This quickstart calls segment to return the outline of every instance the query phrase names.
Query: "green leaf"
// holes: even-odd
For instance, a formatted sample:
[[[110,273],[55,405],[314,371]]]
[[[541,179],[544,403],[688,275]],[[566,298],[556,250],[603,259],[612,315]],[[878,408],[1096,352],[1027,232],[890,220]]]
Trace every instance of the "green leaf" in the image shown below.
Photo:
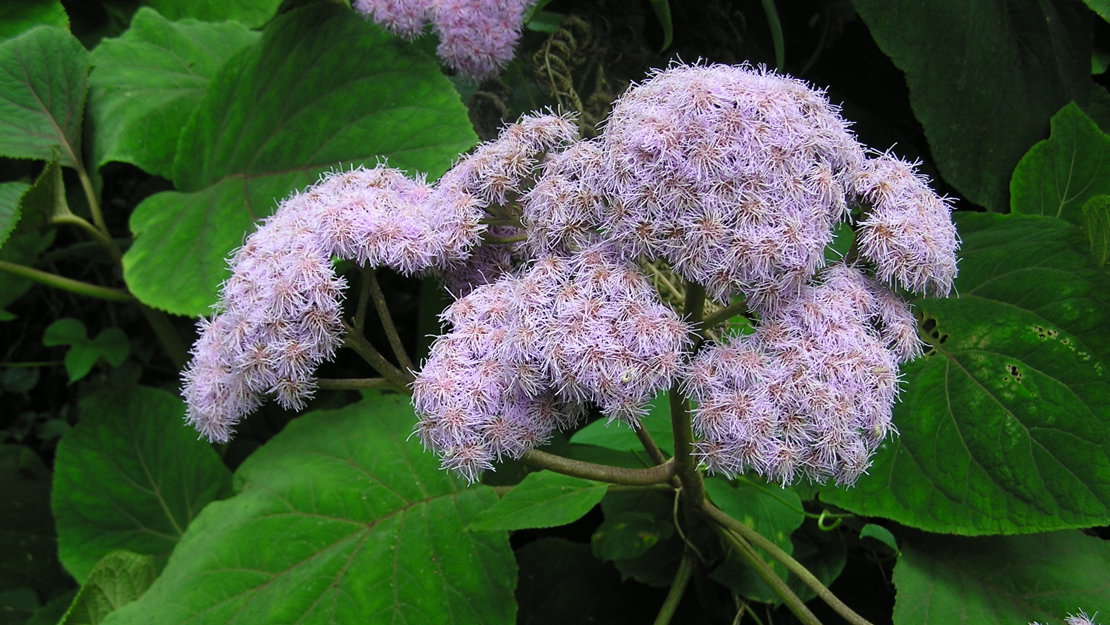
[[[20,218],[20,199],[30,187],[28,183],[18,182],[0,183],[0,248],[4,245],[14,230]]]
[[[673,41],[674,28],[669,0],[650,0],[651,7],[663,30],[663,42],[660,51],[665,51],[672,45]]]
[[[252,28],[261,26],[273,17],[282,0],[192,0],[184,3],[179,0],[147,0],[146,3],[171,20],[190,18],[211,22],[232,21],[238,22]]]
[[[20,227],[0,250],[0,260],[29,266],[33,266],[44,250],[50,246],[54,237],[54,232],[49,230],[42,232],[21,232]],[[4,308],[21,297],[34,284],[30,280],[12,275],[5,272],[0,272],[0,309]]]
[[[157,575],[154,557],[123,551],[113,551],[100,560],[92,570],[58,625],[99,625],[108,614],[137,599],[149,588]]]
[[[74,318],[64,318],[55,321],[44,330],[43,345],[49,347],[87,343],[87,331],[82,321]]]
[[[1090,198],[1084,203],[1081,214],[1083,228],[1086,233],[1089,242],[1091,253],[1096,263],[1101,267],[1105,267],[1107,262],[1110,258],[1110,195],[1099,195]]]
[[[1106,21],[1110,22],[1110,0],[1083,0],[1091,10],[1095,12]]]
[[[642,492],[614,491],[607,494],[601,504],[605,519],[592,536],[591,548],[595,557],[613,563],[621,574],[622,580],[633,579],[648,586],[665,587],[671,583],[684,547],[674,534],[673,495],[656,492]]]
[[[39,25],[47,25],[69,30],[69,19],[60,0],[20,0],[0,3],[0,40],[10,39]]]
[[[1043,215],[1061,218],[1075,224],[1082,223],[1081,208],[1088,199],[1098,194],[1110,194],[1110,135],[1103,133],[1093,121],[1072,102],[1052,117],[1050,138],[1035,144],[1018,164],[1010,181],[1011,209],[1012,213]]]
[[[93,120],[93,160],[98,168],[111,160],[132,163],[149,172],[168,178],[172,177],[174,155],[180,134],[192,112],[202,100],[211,81],[225,61],[243,48],[257,41],[258,34],[235,22],[213,24],[191,20],[171,22],[152,9],[143,7],[135,15],[122,37],[104,40],[92,53],[94,68],[90,76],[89,112]]]
[[[50,472],[29,448],[12,445],[0,445],[0,500],[4,501],[0,509],[0,589],[30,587],[32,591],[45,596],[67,579],[58,562],[56,552],[57,548],[49,502]]]
[[[754,529],[788,553],[794,551],[791,536],[804,522],[805,517],[800,498],[790,489],[745,480],[739,481],[734,485],[721,478],[712,477],[705,480],[706,491],[713,503],[735,519]],[[778,596],[739,558],[730,555],[713,573],[711,577],[727,586],[740,596],[765,602],[779,602]],[[781,578],[786,579],[788,574],[786,567],[775,561],[768,561]]]
[[[81,129],[89,68],[86,51],[76,39],[65,30],[50,26],[39,26],[0,45],[0,155],[20,158],[53,159],[57,153],[63,165],[73,167],[80,162]]]
[[[154,194],[137,207],[130,220],[135,242],[124,256],[125,278],[133,293],[150,305],[180,314],[204,314],[215,300],[218,286],[227,277],[224,257],[243,240],[253,221],[270,214],[280,199],[316,180],[321,172],[361,164],[371,166],[387,156],[393,166],[438,176],[475,140],[465,110],[449,81],[440,72],[437,63],[408,44],[334,4],[315,4],[276,17],[258,43],[243,50],[222,68],[184,129],[175,160],[173,178],[179,191]]]
[[[959,226],[964,246],[957,288],[959,298],[916,302],[931,344],[930,354],[904,367],[905,388],[893,419],[902,435],[882,446],[869,473],[850,490],[824,489],[821,499],[861,514],[880,516],[929,531],[963,534],[1010,534],[1110,524],[1110,388],[1106,368],[1110,279],[1086,255],[1073,251],[1083,244],[1077,229],[1063,221],[1044,217],[979,214],[960,215]]]
[[[48,162],[34,183],[21,198],[19,210],[20,214],[17,232],[25,232],[32,229],[40,229],[46,227],[56,218],[72,215],[68,205],[62,172],[58,159]]]
[[[889,548],[895,553],[900,552],[896,538],[892,532],[886,528],[880,525],[872,523],[866,523],[860,530],[859,539],[871,538],[883,544]]]
[[[1029,622],[1058,623],[1067,614],[1085,608],[1091,611],[1105,609],[1110,590],[1110,543],[1075,531],[1030,536],[978,538],[926,537],[905,545],[893,575],[897,595],[893,618],[896,625],[949,625],[953,623],[974,623],[978,625],[1010,625]]]
[[[236,472],[237,496],[210,504],[189,528],[158,580],[142,598],[112,615],[105,623],[260,623],[297,622],[305,625],[343,623],[513,623],[516,610],[512,593],[516,570],[505,532],[466,532],[465,527],[498,499],[489,486],[466,487],[458,478],[438,468],[438,460],[409,437],[416,419],[406,397],[370,394],[362,401],[335,411],[318,411],[301,416],[252,455]]]
[[[104,358],[111,366],[119,366],[126,358],[130,349],[129,341],[119,328],[108,328],[101,332],[96,339],[90,340],[83,322],[72,318],[65,318],[56,321],[45,329],[42,343],[48,347],[64,345],[70,346],[63,360],[71,383],[85,377],[100,358]]]
[[[582,517],[601,501],[608,488],[606,484],[545,471],[529,474],[497,503],[481,513],[468,529],[472,531],[511,530],[554,527],[571,523]]]
[[[162,390],[133,386],[121,388],[107,388],[81,401],[81,422],[60,441],[57,453],[52,501],[58,531],[59,555],[66,568],[79,581],[85,581],[93,567],[104,555],[119,549],[163,557],[171,551],[193,519],[208,502],[228,495],[231,476],[209,445],[197,439],[196,434],[183,423],[184,406],[179,399]]]
[[[583,445],[591,445],[619,451],[630,451],[647,457],[644,448],[635,432],[623,422],[610,422],[604,418],[591,423],[574,434],[571,439],[572,443]],[[673,431],[670,418],[669,400],[666,393],[660,393],[649,405],[649,412],[641,421],[641,426],[645,427],[658,447],[666,454],[671,454],[673,449]]]
[[[1044,137],[1045,121],[1071,99],[1085,105],[1090,83],[1091,21],[1084,8],[1071,3],[943,0],[925,3],[906,0],[852,0],[879,47],[904,71],[915,116],[921,122],[940,173],[968,200],[998,212],[1007,208],[1007,184],[1012,170],[1029,146]]]

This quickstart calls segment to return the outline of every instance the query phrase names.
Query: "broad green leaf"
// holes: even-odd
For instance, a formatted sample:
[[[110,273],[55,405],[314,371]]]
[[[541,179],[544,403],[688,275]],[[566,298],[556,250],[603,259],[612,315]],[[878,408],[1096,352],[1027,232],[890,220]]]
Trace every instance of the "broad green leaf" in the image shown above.
[[[184,3],[179,0],[147,0],[146,4],[168,18],[174,20],[189,18],[211,22],[234,21],[253,28],[261,26],[273,17],[276,11],[281,4],[281,0],[192,0]]]
[[[868,474],[851,489],[824,489],[822,499],[860,514],[880,516],[929,531],[963,534],[1012,534],[1110,524],[1110,392],[1106,368],[1110,279],[1078,250],[1083,244],[1077,229],[1063,221],[1044,217],[967,214],[958,219],[964,246],[957,286],[959,298],[917,301],[932,346],[928,355],[904,367],[904,389],[893,419],[901,436],[882,445]]]
[[[1029,147],[1044,136],[1047,120],[1071,99],[1085,105],[1090,83],[1091,21],[1084,8],[1072,3],[942,0],[927,3],[910,0],[852,0],[879,47],[904,71],[914,114],[921,123],[940,173],[967,199],[997,212],[1007,208],[1007,182],[1016,164]]]
[[[47,25],[65,29],[69,28],[69,19],[60,0],[19,0],[0,3],[0,40],[12,38],[39,25]]]
[[[66,577],[57,560],[55,538],[49,498],[50,472],[30,448],[11,445],[0,445],[0,507],[0,589],[30,587],[31,591],[45,596],[56,587],[65,583]]]
[[[657,517],[646,511],[632,510],[622,510],[607,516],[591,536],[592,553],[600,560],[607,561],[628,560],[642,556],[658,543],[671,537],[673,533],[673,524]]]
[[[611,491],[602,501],[601,505],[605,519],[595,532],[591,540],[591,548],[595,557],[613,563],[621,574],[622,580],[633,579],[648,586],[665,587],[671,583],[685,546],[674,533],[674,496],[670,493]]]
[[[606,484],[545,471],[528,474],[523,481],[506,494],[494,505],[481,513],[468,529],[474,531],[511,530],[554,527],[571,523],[582,517],[601,501],[608,488]]]
[[[895,568],[893,578],[897,593],[893,618],[895,625],[949,625],[955,623],[974,623],[978,625],[1012,625],[1032,622],[1060,623],[1065,615],[1084,608],[1091,612],[1105,609],[1110,593],[1110,543],[1074,530],[1033,536],[976,538],[942,537],[924,537],[903,546],[902,556]]]
[[[180,400],[167,392],[151,388],[132,386],[119,388],[109,387],[83,400],[80,405],[81,422],[61,440],[57,452],[52,500],[57,525],[60,557],[69,572],[82,583],[99,560],[112,551],[120,549],[163,557],[173,549],[191,522],[208,502],[229,494],[231,477],[212,449],[183,424],[184,407]]]
[[[6,182],[0,184],[0,248],[4,245],[14,230],[20,218],[20,200],[24,193],[30,188],[29,184],[21,182]]]
[[[258,40],[258,34],[235,22],[209,23],[193,20],[169,21],[151,8],[142,7],[135,15],[128,30],[120,37],[103,41],[92,53],[94,68],[89,77],[89,110],[93,121],[93,160],[97,168],[110,161],[128,162],[168,179],[172,177],[174,155],[180,134],[194,108],[200,103],[212,79],[226,60],[243,48]]]
[[[259,42],[243,50],[222,68],[185,126],[174,163],[173,178],[179,191],[155,194],[138,206],[130,219],[135,242],[124,257],[125,277],[132,291],[147,304],[181,314],[204,314],[215,300],[218,286],[226,277],[225,255],[241,243],[252,222],[271,213],[279,200],[315,181],[321,172],[362,164],[372,166],[385,157],[396,167],[437,177],[476,140],[463,105],[434,60],[341,7],[331,4],[316,4],[288,12],[272,21]]]
[[[127,623],[300,623],[304,625],[344,623],[478,623],[494,625],[513,623],[516,611],[512,591],[517,573],[505,532],[469,532],[464,529],[498,498],[488,486],[467,486],[452,474],[439,470],[437,459],[409,437],[416,419],[406,397],[369,394],[365,400],[338,410],[313,412],[299,417],[256,452],[236,471],[237,496],[210,504],[190,526],[158,580],[143,597],[112,615],[106,622],[116,625]]]
[[[99,625],[108,614],[137,599],[149,588],[157,575],[157,571],[154,557],[123,551],[114,551],[102,558],[91,571],[87,581],[83,584],[66,613],[58,625]]]
[[[1061,218],[1075,224],[1082,223],[1081,208],[1088,199],[1099,194],[1110,194],[1110,135],[1104,133],[1075,103],[1070,103],[1052,117],[1050,138],[1035,144],[1018,164],[1010,181],[1011,209],[1012,213],[1042,215]]]
[[[749,481],[739,481],[734,485],[721,478],[712,477],[705,480],[706,492],[715,505],[738,521],[754,529],[788,553],[794,551],[791,536],[804,522],[805,517],[800,498],[791,489]],[[778,602],[778,596],[738,557],[731,556],[713,572],[712,578],[724,584],[741,596],[765,602]],[[788,573],[786,568],[777,562],[768,560],[779,576],[786,580]]]
[[[1099,266],[1104,267],[1110,258],[1110,195],[1098,195],[1087,200],[1082,207],[1081,216],[1083,228],[1087,236],[1092,256]]]
[[[81,129],[87,85],[88,62],[87,52],[75,38],[63,29],[51,26],[39,26],[0,45],[0,155],[21,158],[52,159],[57,155],[63,165],[72,167],[81,162]]]
[[[591,445],[619,451],[629,451],[642,455],[646,458],[646,453],[635,431],[623,422],[610,422],[605,419],[599,419],[576,432],[571,439],[572,443],[583,445]],[[661,393],[649,404],[649,413],[641,420],[640,425],[645,428],[659,448],[666,454],[671,454],[673,449],[673,432],[670,416],[669,401],[666,393]]]

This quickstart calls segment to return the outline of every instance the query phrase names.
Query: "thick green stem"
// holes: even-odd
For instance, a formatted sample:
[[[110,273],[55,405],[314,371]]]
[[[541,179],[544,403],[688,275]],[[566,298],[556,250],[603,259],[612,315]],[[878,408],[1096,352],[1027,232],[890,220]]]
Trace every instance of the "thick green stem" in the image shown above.
[[[804,603],[759,555],[754,550],[751,545],[740,536],[722,527],[720,534],[733,548],[735,553],[745,561],[783,601],[787,608],[805,625],[821,625],[820,621]]]
[[[106,237],[111,237],[99,203],[98,197],[94,188],[91,180],[82,162],[76,161],[76,171],[78,176],[93,218],[93,222],[96,226]]]
[[[365,274],[369,284],[369,292],[389,343],[402,369],[410,372],[415,370],[414,364],[405,349],[390,312],[383,292],[374,271],[370,271]]]
[[[322,378],[317,380],[317,386],[322,389],[337,390],[359,390],[388,389],[393,388],[393,384],[383,378],[350,378],[334,379]]]
[[[803,565],[772,542],[753,529],[733,518],[708,502],[701,507],[705,513],[720,526],[740,536],[769,554],[773,558],[781,563],[807,586],[813,590],[820,598],[842,617],[853,625],[873,625],[870,622],[852,610],[838,598],[825,586]]]
[[[382,356],[362,335],[354,330],[349,323],[343,322],[346,333],[344,345],[350,348],[357,353],[384,378],[397,388],[408,390],[413,378],[411,373],[399,369]]]
[[[666,458],[663,453],[654,441],[647,429],[642,423],[635,426],[635,432],[641,443],[651,459],[657,464],[661,464],[665,462]]]
[[[659,611],[653,625],[668,625],[681,601],[694,569],[692,559],[689,554],[684,554],[664,602]]]
[[[673,476],[675,467],[673,459],[659,465],[644,469],[623,468],[575,460],[537,450],[528,450],[521,458],[524,462],[533,466],[576,477],[614,484],[635,485],[646,485],[664,483]]]
[[[49,286],[78,294],[103,300],[130,303],[136,301],[134,297],[126,291],[83,282],[7,261],[0,261],[0,271],[24,278]]]
[[[691,509],[700,508],[705,498],[704,484],[694,456],[692,425],[688,401],[677,382],[669,392],[669,399],[674,439],[676,472],[682,483],[682,496]],[[692,282],[688,282],[685,289],[684,316],[694,329],[694,334],[700,328],[704,306],[704,288]]]
[[[102,231],[82,217],[72,214],[57,215],[50,220],[52,224],[76,226],[84,231],[92,237],[112,258],[113,262],[120,263],[122,256],[119,248],[115,241],[110,238],[106,233]]]

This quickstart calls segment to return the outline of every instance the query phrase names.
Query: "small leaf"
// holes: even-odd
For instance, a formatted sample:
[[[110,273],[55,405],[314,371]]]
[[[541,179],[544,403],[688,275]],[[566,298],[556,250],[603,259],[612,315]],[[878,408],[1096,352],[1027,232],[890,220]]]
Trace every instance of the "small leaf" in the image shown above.
[[[93,161],[99,167],[110,161],[128,162],[166,178],[171,178],[175,151],[181,132],[193,110],[199,105],[217,71],[232,55],[259,39],[258,34],[235,22],[212,24],[189,19],[173,23],[151,8],[143,7],[136,12],[128,29],[118,38],[104,40],[92,53],[94,68],[90,75],[89,111],[93,121]]]
[[[54,26],[63,29],[69,29],[69,19],[60,0],[22,0],[0,3],[0,40],[10,39],[30,29],[40,25]]]
[[[81,128],[87,84],[88,63],[87,52],[76,39],[65,30],[50,26],[39,26],[0,45],[0,154],[12,157],[51,160],[57,152],[63,165],[73,167],[80,162]]]
[[[583,445],[591,445],[619,451],[630,451],[648,457],[634,430],[622,421],[610,422],[605,419],[599,419],[577,431],[571,438],[572,443]],[[649,405],[649,412],[640,422],[640,427],[645,427],[657,446],[666,454],[671,454],[673,449],[673,431],[670,418],[670,412],[667,393],[661,393]]]
[[[1031,536],[976,538],[926,536],[905,545],[892,577],[898,593],[893,618],[896,625],[948,625],[954,623],[974,623],[978,625],[1012,625],[1032,622],[1057,623],[1066,615],[1084,607],[1092,611],[1104,609],[1110,592],[1110,543],[1075,531]]]
[[[1102,194],[1110,194],[1110,135],[1103,133],[1093,121],[1074,103],[1070,103],[1052,117],[1050,138],[1034,145],[1018,164],[1013,173],[1010,185],[1012,213],[1044,215],[1061,218],[1075,224],[1082,223],[1081,208],[1089,198]]]
[[[14,230],[20,218],[20,199],[31,186],[21,182],[6,182],[0,184],[0,248],[4,245]]]
[[[872,523],[867,523],[861,529],[859,535],[860,539],[869,538],[876,540],[890,548],[894,553],[900,553],[898,546],[896,537],[886,527]]]
[[[130,344],[125,334],[118,328],[113,327],[103,330],[91,344],[91,348],[97,352],[100,357],[113,366],[120,366],[126,359],[130,350]]]
[[[669,0],[650,0],[651,7],[663,30],[663,41],[659,52],[665,51],[672,46],[674,30],[670,4]]]
[[[99,625],[108,614],[137,599],[149,588],[157,575],[154,557],[125,551],[113,551],[102,558],[92,570],[58,625]]]
[[[45,329],[43,339],[44,346],[51,347],[63,345],[67,345],[82,344],[87,342],[87,332],[83,322],[77,319],[71,318],[63,318],[54,322]]]
[[[113,613],[105,624],[262,623],[441,623],[507,625],[515,622],[514,583],[517,573],[506,532],[467,532],[464,528],[498,499],[488,486],[467,487],[455,476],[439,469],[437,459],[409,437],[416,418],[406,397],[370,394],[364,400],[338,410],[313,412],[300,416],[246,460],[235,474],[238,495],[209,505],[191,524],[157,581],[140,599]]]
[[[1096,263],[1101,267],[1105,267],[1107,262],[1110,258],[1110,195],[1100,195],[1089,198],[1084,204],[1082,210],[1082,224],[1090,245],[1090,249]]]
[[[495,504],[481,513],[468,529],[472,531],[511,530],[554,527],[571,523],[582,517],[601,501],[609,485],[601,483],[546,471],[527,474],[524,480],[505,495]]]
[[[592,535],[591,540],[592,552],[599,560],[606,561],[627,560],[640,557],[653,547],[673,534],[673,523],[663,522],[646,511],[630,510],[623,510],[607,517]]]
[[[928,531],[975,535],[1032,532],[1110,524],[1110,384],[1107,371],[1110,322],[1110,278],[1077,250],[1084,245],[1077,228],[1051,217],[964,214],[957,220],[964,246],[957,285],[958,298],[916,302],[931,344],[930,354],[904,367],[905,389],[893,417],[901,436],[881,447],[870,470],[852,489],[825,488],[821,499],[860,514],[884,517]]]
[[[183,424],[184,407],[180,400],[167,392],[145,387],[136,386],[105,389],[80,402],[81,422],[63,438],[58,447],[52,497],[59,538],[59,556],[66,567],[78,581],[85,581],[95,564],[112,550],[123,549],[143,554],[168,555],[189,524],[207,503],[230,493],[230,475],[212,449]]]
[[[205,314],[216,299],[219,284],[227,278],[225,258],[256,220],[269,215],[281,199],[315,181],[322,172],[358,165],[372,166],[385,157],[396,167],[437,177],[476,139],[458,95],[432,58],[334,3],[316,3],[286,12],[270,22],[260,41],[246,48],[220,70],[183,129],[171,176],[178,191],[151,195],[134,210],[130,224],[136,240],[124,256],[125,278],[132,292],[149,305],[180,314]]]
[[[1088,7],[1099,15],[1105,21],[1110,22],[1110,0],[1084,0]]]

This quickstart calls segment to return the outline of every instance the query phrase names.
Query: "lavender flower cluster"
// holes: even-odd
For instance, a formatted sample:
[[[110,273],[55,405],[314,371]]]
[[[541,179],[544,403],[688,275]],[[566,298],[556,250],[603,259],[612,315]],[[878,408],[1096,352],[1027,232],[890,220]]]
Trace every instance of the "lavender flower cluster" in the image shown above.
[[[464,76],[479,79],[495,74],[512,59],[516,44],[520,37],[524,13],[535,0],[354,0],[355,10],[403,37],[413,40],[422,33],[427,23],[431,22],[440,40],[437,53],[448,65]]]
[[[619,98],[599,138],[580,141],[571,122],[551,114],[526,117],[457,163],[434,187],[382,168],[334,175],[287,202],[239,251],[217,315],[205,327],[185,382],[191,421],[217,440],[266,392],[293,406],[311,390],[311,371],[337,345],[339,278],[327,273],[327,289],[309,284],[295,307],[271,291],[294,249],[321,261],[330,255],[407,272],[438,272],[457,299],[441,316],[447,326],[412,385],[420,439],[442,456],[444,466],[473,479],[499,459],[517,457],[574,424],[594,405],[606,416],[637,428],[649,401],[662,389],[681,387],[694,402],[696,452],[708,469],[728,474],[752,471],[785,483],[801,477],[851,484],[866,470],[876,446],[894,430],[890,417],[898,388],[897,367],[922,351],[910,307],[891,288],[944,295],[953,287],[958,242],[947,206],[910,165],[889,155],[867,153],[823,94],[794,79],[744,66],[677,66],[660,72]],[[695,328],[666,305],[637,268],[643,262],[663,262],[723,305],[742,297],[755,317],[755,333],[707,342],[694,352]],[[843,220],[856,226],[856,252],[825,268],[825,249]],[[293,373],[275,346],[286,340],[308,353]],[[307,317],[327,317],[326,331],[303,329]],[[255,360],[276,372],[256,377]],[[274,323],[285,329],[278,339],[266,325]],[[301,245],[269,243],[290,236]]]
[[[1097,614],[1094,616],[1088,616],[1085,612],[1081,611],[1076,614],[1069,614],[1065,619],[1066,625],[1097,625],[1095,621]],[[1037,622],[1030,622],[1029,625],[1041,625]]]

